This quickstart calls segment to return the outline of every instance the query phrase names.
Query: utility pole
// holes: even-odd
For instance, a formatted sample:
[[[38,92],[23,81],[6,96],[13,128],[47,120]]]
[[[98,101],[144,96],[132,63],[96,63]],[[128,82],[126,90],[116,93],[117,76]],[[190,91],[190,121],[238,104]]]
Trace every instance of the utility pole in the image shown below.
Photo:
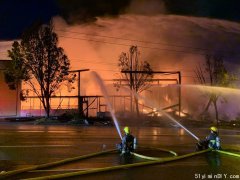
[[[137,48],[137,46],[132,46],[129,51],[130,51],[130,72],[129,70],[130,76],[130,91],[131,89],[130,96],[130,110],[132,114],[133,110],[133,90],[135,86],[135,82],[136,78],[137,77],[133,78],[133,72],[132,74],[133,70],[133,66],[134,66],[136,62],[135,61],[133,62],[134,55],[133,57],[134,52]],[[134,75],[136,75],[135,73]]]
[[[179,89],[179,94],[178,92],[179,96],[179,117],[181,117],[181,103],[182,105],[181,100],[181,72],[180,71],[176,72],[178,73],[178,77],[179,83],[178,81],[179,87],[178,91]]]
[[[78,73],[78,112],[80,116],[81,116],[85,115],[83,113],[83,98],[81,97],[80,88],[80,77],[81,79],[80,73],[84,71],[89,71],[89,69],[83,69],[79,70],[73,70],[68,72],[74,73]]]
[[[133,95],[132,93],[133,87],[133,79],[132,74],[133,68],[132,70],[133,63],[133,59],[132,61],[133,55],[132,57],[131,47],[130,50],[130,91],[131,89],[130,96],[130,110],[132,114],[133,110],[133,101],[132,103],[133,99]]]

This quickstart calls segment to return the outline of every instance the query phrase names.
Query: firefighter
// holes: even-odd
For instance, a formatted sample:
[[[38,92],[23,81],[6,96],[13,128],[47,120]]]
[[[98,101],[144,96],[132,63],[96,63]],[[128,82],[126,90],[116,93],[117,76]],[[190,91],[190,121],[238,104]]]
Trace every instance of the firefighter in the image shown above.
[[[197,143],[197,147],[196,148],[197,150],[201,150],[205,149],[210,148],[217,150],[221,149],[220,140],[218,133],[218,129],[216,127],[212,126],[211,128],[210,126],[210,134],[204,139],[206,140],[202,140]]]
[[[118,150],[122,153],[120,154],[130,154],[130,152],[133,152],[136,148],[137,144],[136,139],[132,134],[131,136],[130,128],[126,126],[125,128],[124,126],[124,131],[125,135],[123,136],[122,141],[121,143],[117,145]]]

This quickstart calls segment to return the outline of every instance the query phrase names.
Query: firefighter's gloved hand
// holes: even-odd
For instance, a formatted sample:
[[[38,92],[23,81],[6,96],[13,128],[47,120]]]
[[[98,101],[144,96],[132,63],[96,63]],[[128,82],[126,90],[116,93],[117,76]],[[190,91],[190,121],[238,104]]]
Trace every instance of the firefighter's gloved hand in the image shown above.
[[[197,142],[198,147],[199,146],[202,146],[202,141],[201,140]]]
[[[121,155],[124,155],[125,153],[124,149],[121,153]]]
[[[119,153],[123,152],[122,151],[122,147],[121,144],[116,144],[116,147]]]
[[[201,140],[197,142],[196,145],[196,151],[204,150],[203,149],[203,145]]]

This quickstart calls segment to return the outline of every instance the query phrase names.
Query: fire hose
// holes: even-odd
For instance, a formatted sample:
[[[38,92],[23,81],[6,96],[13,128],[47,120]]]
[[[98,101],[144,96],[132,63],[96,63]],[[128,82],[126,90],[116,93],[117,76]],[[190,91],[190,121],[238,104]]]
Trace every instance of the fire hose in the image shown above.
[[[129,164],[114,166],[106,167],[102,168],[98,168],[84,171],[80,171],[68,173],[62,173],[64,174],[46,176],[33,178],[24,179],[27,180],[38,180],[55,179],[66,178],[70,177],[83,175],[87,174],[91,174],[101,172],[103,172],[115,170],[128,168],[135,167],[145,166],[149,165],[160,164],[178,160],[190,157],[204,153],[211,151],[211,149],[206,149],[208,150],[204,150],[197,152],[191,153],[184,155],[172,157],[162,158],[158,159],[160,160],[155,160],[144,162]]]
[[[113,152],[117,152],[117,150],[115,149],[110,149],[112,150],[103,151],[95,153],[93,153],[76,157],[64,159],[64,160],[57,161],[49,163],[33,166],[25,168],[0,173],[0,179],[2,179],[11,176],[26,172],[35,170],[40,169],[47,168],[55,166],[64,164],[75,161],[97,156]],[[164,152],[169,152],[171,154],[178,155],[174,152],[169,150],[158,148],[153,148]],[[151,157],[143,156],[142,157],[150,158]]]
[[[32,180],[51,179],[56,179],[69,177],[95,173],[108,171],[127,168],[144,166],[158,164],[165,163],[182,159],[197,155],[211,151],[213,149],[209,149],[184,155],[178,156],[175,152],[164,149],[154,148],[165,152],[168,152],[174,155],[174,157],[152,157],[146,156],[136,153],[131,153],[135,156],[145,159],[152,160],[150,161],[124,165],[112,166],[108,167],[91,169],[91,170],[73,172],[69,173],[65,173],[57,175],[46,176],[33,178],[29,178],[28,180]],[[68,163],[70,162],[88,158],[113,152],[117,152],[116,151],[115,149],[112,150],[104,151],[81,156],[62,160],[54,162],[30,167],[11,171],[3,173],[0,174],[0,179],[10,176],[33,170],[46,168],[59,165]],[[216,150],[217,152],[237,157],[240,157],[240,154],[233,153],[221,150]]]

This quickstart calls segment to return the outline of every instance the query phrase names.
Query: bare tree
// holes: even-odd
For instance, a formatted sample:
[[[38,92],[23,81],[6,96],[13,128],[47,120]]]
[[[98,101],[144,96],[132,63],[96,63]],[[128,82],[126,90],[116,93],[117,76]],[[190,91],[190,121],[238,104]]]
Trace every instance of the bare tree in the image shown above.
[[[49,117],[51,108],[50,103],[50,99],[59,88],[65,80],[66,81],[73,82],[75,77],[68,74],[70,63],[62,48],[58,46],[58,39],[57,35],[53,30],[53,25],[44,25],[38,24],[33,26],[24,33],[21,42],[15,41],[12,46],[12,49],[8,51],[9,56],[12,60],[12,66],[8,68],[5,73],[7,84],[15,84],[23,79],[26,83],[30,86],[32,90],[38,97],[42,103],[46,113],[46,116]]]
[[[224,65],[224,63],[223,56],[219,55],[211,55],[207,54],[205,57],[205,61],[203,65],[199,64],[195,69],[195,74],[199,83],[205,85],[223,87],[229,87],[232,83],[232,81],[236,79],[235,76],[231,75],[226,69]],[[212,92],[207,94],[208,98],[208,101],[202,113],[202,115],[206,114],[208,111],[210,106],[213,105],[215,110],[215,116],[217,124],[218,126],[219,122],[218,101],[221,95],[221,94],[216,92]]]
[[[137,46],[131,46],[129,50],[129,53],[122,52],[119,58],[119,60],[118,65],[122,73],[121,74],[121,78],[127,80],[127,84],[131,90],[135,91],[136,93],[140,93],[145,90],[149,88],[151,86],[150,81],[153,77],[152,69],[151,68],[150,64],[146,61],[140,61],[139,57],[140,53],[138,50]],[[137,115],[139,115],[139,110],[138,101],[137,97],[134,96],[134,97],[136,108]],[[132,109],[132,103],[131,105],[131,111]]]

